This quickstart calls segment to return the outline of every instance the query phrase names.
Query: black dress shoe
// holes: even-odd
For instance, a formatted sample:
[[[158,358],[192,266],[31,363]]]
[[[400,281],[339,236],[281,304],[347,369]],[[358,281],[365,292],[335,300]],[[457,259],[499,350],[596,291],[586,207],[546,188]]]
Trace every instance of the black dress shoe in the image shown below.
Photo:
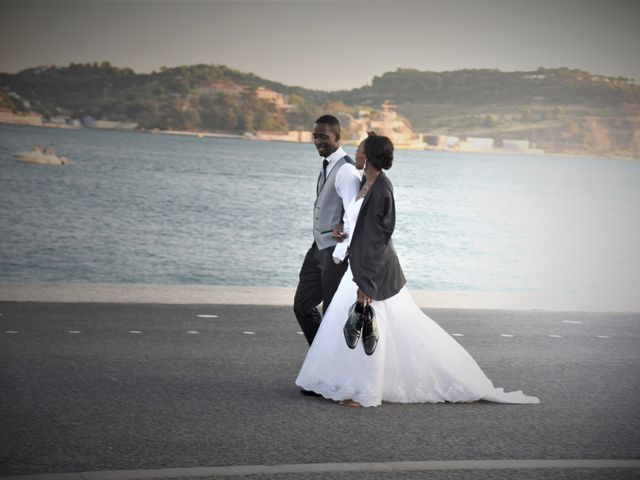
[[[363,325],[363,321],[362,314],[365,307],[361,304],[355,302],[349,309],[348,317],[343,328],[344,335],[347,346],[351,349],[355,348],[361,336]]]
[[[376,349],[379,337],[376,322],[375,311],[370,305],[366,305],[361,316],[363,320],[363,328],[362,332],[364,352],[368,355],[372,355]]]
[[[301,389],[300,391],[302,395],[309,396],[318,397],[322,395],[310,390]]]

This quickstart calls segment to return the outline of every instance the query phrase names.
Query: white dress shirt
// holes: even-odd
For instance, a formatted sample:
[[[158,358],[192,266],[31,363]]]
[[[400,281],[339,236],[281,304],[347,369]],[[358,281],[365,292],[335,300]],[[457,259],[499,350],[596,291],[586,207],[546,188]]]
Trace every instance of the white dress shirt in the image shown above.
[[[361,173],[350,163],[345,163],[336,174],[335,181],[335,188],[338,195],[342,201],[344,211],[345,213],[350,203],[355,197],[360,189],[361,179]],[[329,162],[326,169],[326,175],[328,176],[338,160],[347,155],[343,148],[340,147],[325,159]]]

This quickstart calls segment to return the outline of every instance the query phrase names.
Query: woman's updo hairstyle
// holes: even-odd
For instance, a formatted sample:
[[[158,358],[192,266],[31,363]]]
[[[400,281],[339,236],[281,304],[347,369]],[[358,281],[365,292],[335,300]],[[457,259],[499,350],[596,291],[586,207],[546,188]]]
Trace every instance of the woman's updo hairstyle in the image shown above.
[[[392,168],[393,159],[394,145],[388,137],[380,135],[371,134],[365,139],[364,150],[367,162],[379,170]]]

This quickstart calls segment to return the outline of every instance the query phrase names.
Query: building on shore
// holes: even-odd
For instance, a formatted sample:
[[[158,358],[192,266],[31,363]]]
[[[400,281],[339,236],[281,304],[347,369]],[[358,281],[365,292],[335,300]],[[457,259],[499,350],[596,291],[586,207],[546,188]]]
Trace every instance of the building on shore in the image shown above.
[[[432,150],[449,150],[456,149],[460,143],[460,138],[456,136],[441,135],[429,134],[420,134],[420,140],[425,144],[425,149]]]
[[[310,131],[298,130],[294,130],[283,133],[285,132],[262,131],[257,131],[253,139],[261,141],[274,141],[297,142],[310,143],[312,140],[312,134]]]
[[[499,151],[506,153],[519,153],[540,154],[544,153],[544,150],[533,148],[529,140],[519,139],[502,139],[502,145]]]
[[[460,142],[458,146],[458,150],[463,151],[477,152],[478,151],[489,151],[493,149],[494,144],[495,140],[493,138],[479,137],[467,137],[464,141]]]
[[[31,112],[23,113],[15,113],[10,110],[6,109],[0,109],[0,123],[20,125],[43,126],[45,122],[42,115],[35,113]]]
[[[117,121],[101,120],[95,119],[90,116],[86,116],[82,118],[82,123],[85,127],[92,128],[101,129],[124,130],[134,130],[138,128],[138,124],[134,122],[125,122]]]
[[[388,136],[397,148],[409,148],[424,149],[426,146],[418,134],[413,132],[410,122],[396,113],[397,106],[387,100],[382,105],[382,111],[364,110],[359,110],[359,118],[353,120],[354,129],[358,139],[366,138],[368,131],[374,131],[378,134]]]

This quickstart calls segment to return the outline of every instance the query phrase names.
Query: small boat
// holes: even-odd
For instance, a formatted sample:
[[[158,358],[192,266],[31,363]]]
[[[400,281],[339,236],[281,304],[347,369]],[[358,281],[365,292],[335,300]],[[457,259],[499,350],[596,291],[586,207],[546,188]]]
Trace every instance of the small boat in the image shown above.
[[[29,151],[17,153],[13,155],[20,160],[41,165],[64,165],[70,163],[67,157],[57,155],[53,150],[48,148],[42,149],[38,147],[33,147],[35,148]]]

